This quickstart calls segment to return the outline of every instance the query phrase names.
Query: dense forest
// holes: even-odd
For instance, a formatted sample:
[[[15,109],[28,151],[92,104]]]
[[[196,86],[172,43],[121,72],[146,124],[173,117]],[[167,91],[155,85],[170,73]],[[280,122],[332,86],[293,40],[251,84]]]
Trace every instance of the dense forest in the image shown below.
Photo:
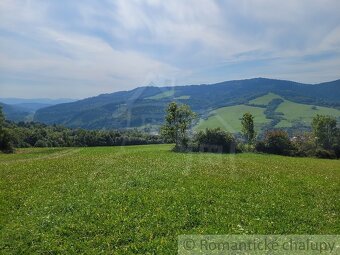
[[[4,117],[0,107],[0,146],[10,152],[12,147],[16,148],[35,147],[74,147],[97,146],[113,146],[130,145],[153,144],[157,144],[162,142],[162,140],[159,136],[145,133],[135,130],[126,130],[122,131],[118,130],[95,130],[73,129],[55,125],[50,125],[32,122],[23,122],[15,123],[4,119]]]

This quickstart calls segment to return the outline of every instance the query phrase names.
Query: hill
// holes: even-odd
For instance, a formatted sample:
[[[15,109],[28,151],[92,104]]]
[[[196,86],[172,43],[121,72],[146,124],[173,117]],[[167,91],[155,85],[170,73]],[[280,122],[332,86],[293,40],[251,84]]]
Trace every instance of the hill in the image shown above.
[[[16,154],[10,155],[0,154],[0,199],[1,231],[0,246],[3,254],[19,254],[23,252],[30,254],[177,254],[177,236],[181,234],[302,234],[300,233],[333,235],[340,233],[339,202],[340,164],[338,160],[325,160],[309,158],[297,158],[252,154],[242,154],[230,155],[214,154],[172,153],[169,145],[145,146],[81,148],[23,149]]]
[[[244,112],[249,112],[254,116],[256,132],[260,133],[266,129],[281,128],[285,128],[289,130],[305,128],[306,129],[309,127],[314,116],[318,114],[326,115],[330,115],[340,119],[340,110],[332,108],[293,102],[273,93],[269,93],[265,95],[251,100],[247,103],[238,105],[219,108],[208,113],[208,117],[201,119],[195,128],[199,130],[202,129],[219,127],[233,133],[241,132],[241,118]]]
[[[76,100],[72,99],[47,99],[43,98],[33,99],[11,98],[0,98],[0,104],[3,108],[6,118],[9,120],[17,122],[22,121],[32,121],[35,112],[39,109],[63,103],[72,102]]]
[[[310,105],[321,106],[340,109],[340,80],[331,82],[311,85],[298,83],[290,81],[257,78],[255,79],[231,81],[208,85],[196,85],[165,87],[140,87],[130,91],[123,91],[110,94],[105,94],[70,103],[56,105],[38,110],[34,116],[34,120],[49,124],[61,124],[70,127],[80,127],[88,129],[110,129],[133,128],[137,127],[146,129],[156,127],[162,123],[164,118],[164,111],[167,104],[172,101],[188,104],[202,119],[206,119],[213,111],[223,107],[251,104],[250,101],[270,93],[277,95],[291,102]],[[262,104],[262,108],[267,107]]]
[[[10,105],[6,104],[0,102],[0,106],[2,107],[6,119],[17,122],[22,121],[28,121],[33,119],[33,112],[22,107],[14,105]]]
[[[0,102],[11,105],[26,104],[35,104],[50,105],[54,105],[63,103],[67,103],[76,101],[75,99],[63,98],[58,99],[40,98],[26,99],[28,98],[0,98]]]

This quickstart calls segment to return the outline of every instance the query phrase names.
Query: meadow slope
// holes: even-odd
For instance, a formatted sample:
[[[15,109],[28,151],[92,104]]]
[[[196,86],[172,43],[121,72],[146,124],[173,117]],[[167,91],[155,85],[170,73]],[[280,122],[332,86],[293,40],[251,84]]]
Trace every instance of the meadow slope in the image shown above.
[[[177,235],[182,234],[340,234],[339,214],[340,210],[340,161],[250,154],[228,155],[202,154],[184,154],[171,152],[168,144],[147,146],[84,148],[32,149],[24,149],[13,155],[0,154],[0,254],[32,253],[55,254],[59,253],[68,254],[84,253],[89,254],[130,254],[134,253],[147,254],[174,254],[177,250]]]
[[[312,120],[317,114],[324,115],[330,115],[340,120],[340,110],[332,108],[293,102],[273,93],[269,93],[265,95],[254,99],[245,104],[223,107],[211,111],[206,118],[200,120],[195,128],[198,130],[203,130],[206,128],[214,128],[218,127],[233,133],[241,132],[242,127],[241,123],[241,119],[244,113],[247,112],[251,113],[254,117],[256,131],[259,133],[268,129],[267,125],[272,121],[271,117],[267,116],[265,112],[270,102],[275,99],[282,99],[283,101],[277,107],[274,112],[280,116],[281,120],[270,128],[290,128],[297,124],[302,125],[306,127],[310,127]]]

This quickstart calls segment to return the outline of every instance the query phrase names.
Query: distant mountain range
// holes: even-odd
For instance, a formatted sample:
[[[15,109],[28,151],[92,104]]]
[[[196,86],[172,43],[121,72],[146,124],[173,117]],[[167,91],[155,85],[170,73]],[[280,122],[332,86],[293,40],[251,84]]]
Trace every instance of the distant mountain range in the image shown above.
[[[11,98],[0,98],[0,105],[3,109],[7,119],[14,121],[32,121],[34,116],[35,112],[39,109],[54,105],[63,103],[67,103],[77,101],[74,99],[53,99],[41,98],[33,99]]]
[[[34,115],[34,121],[50,124],[61,124],[69,127],[91,129],[114,129],[137,128],[148,130],[157,130],[164,120],[165,109],[168,103],[172,101],[188,104],[200,117],[196,127],[209,126],[221,126],[221,124],[213,124],[216,120],[207,125],[202,123],[210,120],[214,115],[221,123],[231,120],[222,116],[222,112],[233,113],[244,110],[258,112],[260,107],[263,114],[261,118],[264,124],[258,128],[266,128],[270,123],[284,127],[303,125],[307,125],[309,120],[303,119],[303,116],[286,116],[282,112],[278,112],[282,119],[277,118],[275,111],[281,107],[281,111],[294,107],[299,107],[299,114],[305,115],[308,110],[308,117],[319,112],[328,113],[340,117],[340,80],[317,84],[304,84],[290,81],[259,78],[252,79],[229,81],[207,85],[195,85],[164,87],[146,86],[127,91],[122,91],[109,94],[105,94],[73,102],[58,104],[38,109]],[[269,114],[267,108],[275,98],[281,100]],[[225,123],[223,127],[237,133],[239,128],[228,128],[229,124]],[[252,100],[259,98],[258,102],[265,102],[261,104],[252,104]],[[234,116],[239,122],[241,112]],[[235,108],[225,108],[231,106]],[[286,123],[283,126],[282,121]]]

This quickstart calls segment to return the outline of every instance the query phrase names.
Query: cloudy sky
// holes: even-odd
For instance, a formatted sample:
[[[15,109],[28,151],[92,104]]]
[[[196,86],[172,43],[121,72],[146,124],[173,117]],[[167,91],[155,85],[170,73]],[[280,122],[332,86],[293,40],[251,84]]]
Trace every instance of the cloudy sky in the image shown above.
[[[340,0],[334,0],[210,0],[80,0],[0,0],[0,97],[11,97],[34,98],[42,97],[57,98],[80,98],[122,90],[126,90],[144,85],[174,85],[212,83],[226,80],[259,77],[279,78],[311,83],[340,79]]]

